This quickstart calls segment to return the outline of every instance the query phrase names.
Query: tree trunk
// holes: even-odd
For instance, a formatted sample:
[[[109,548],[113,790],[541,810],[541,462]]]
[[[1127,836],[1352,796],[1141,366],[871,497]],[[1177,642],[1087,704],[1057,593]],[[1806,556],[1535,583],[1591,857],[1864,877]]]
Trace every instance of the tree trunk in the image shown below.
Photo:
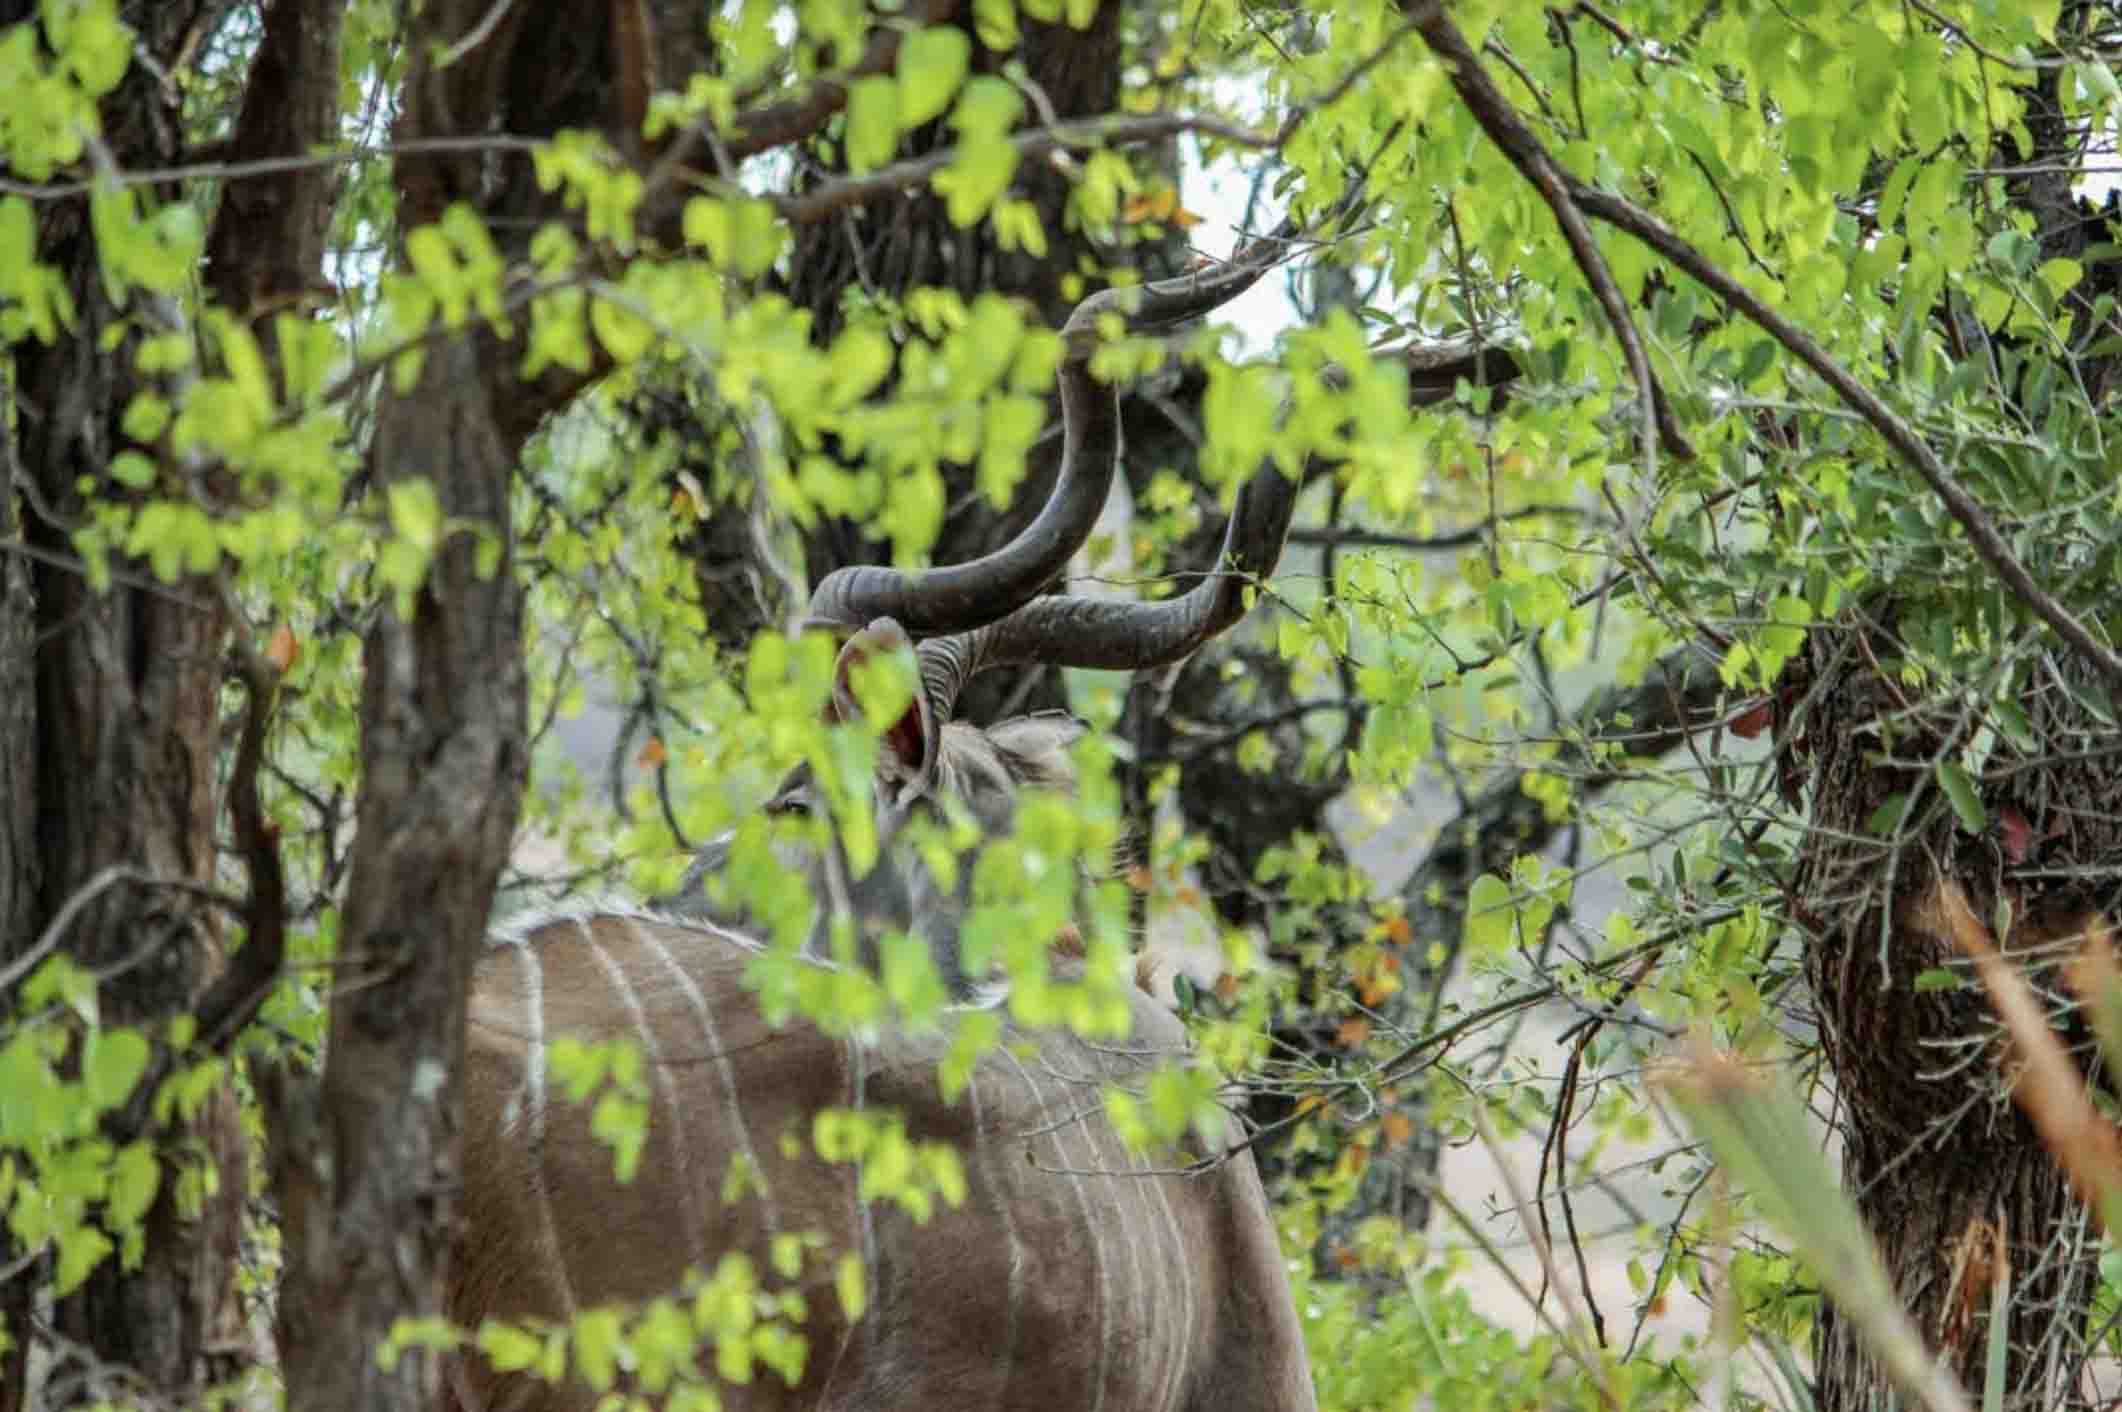
[[[2006,1407],[2032,1410],[2081,1407],[2079,1344],[2097,1277],[2098,1234],[2040,1141],[2017,1112],[1991,1113],[1979,1106],[1937,1142],[1919,1146],[1906,1134],[1876,1122],[1852,1122],[1844,1146],[1844,1181],[1881,1244],[1890,1276],[1931,1348],[1944,1353],[1970,1397],[1981,1393],[1987,1347],[1993,1253],[2000,1240],[2009,1259],[2011,1320]],[[1850,1325],[1830,1303],[1823,1312],[1816,1374],[1820,1412],[1852,1412],[1886,1406],[1892,1385]]]
[[[461,1065],[466,990],[516,824],[528,763],[522,591],[512,564],[510,502],[513,473],[527,438],[601,367],[520,380],[522,346],[477,326],[426,343],[417,381],[383,398],[366,468],[379,488],[425,478],[451,527],[406,611],[387,600],[366,642],[361,792],[337,966],[346,977],[333,1004],[325,1074],[315,1086],[283,1082],[273,1097],[277,1143],[273,1161],[287,1253],[279,1313],[285,1380],[298,1406],[354,1412],[429,1409],[441,1400],[437,1360],[417,1350],[385,1367],[376,1354],[400,1319],[437,1318],[457,1216]],[[654,46],[653,29],[642,0],[585,0],[567,7],[493,7],[488,0],[431,0],[416,18],[397,136],[406,143],[603,126],[621,151],[635,151]],[[519,256],[542,221],[565,218],[558,194],[541,188],[527,156],[460,151],[398,158],[400,228],[433,223],[455,201],[481,209],[507,256]],[[641,212],[642,227],[658,231],[675,206],[667,189]]]
[[[17,344],[12,380],[20,415],[0,478],[0,542],[19,536],[35,560],[0,554],[0,961],[24,952],[72,899],[94,892],[60,940],[76,963],[103,971],[101,1023],[159,1029],[158,1022],[189,1009],[222,963],[222,921],[193,890],[214,881],[218,699],[229,618],[216,576],[159,584],[144,563],[117,561],[117,586],[97,594],[77,567],[71,533],[84,508],[83,483],[103,497],[128,493],[106,478],[128,404],[148,385],[133,365],[140,337],[180,317],[148,295],[115,306],[82,198],[38,204],[38,258],[67,282],[75,323],[53,344]],[[243,1323],[234,1280],[246,1171],[233,1093],[222,1089],[194,1120],[150,1123],[147,1084],[110,1125],[114,1141],[150,1134],[164,1151],[164,1172],[137,1268],[108,1259],[54,1309],[54,1324],[73,1346],[51,1398],[68,1401],[101,1397],[137,1381],[172,1403],[193,1403],[226,1369],[218,1350],[240,1348]],[[163,81],[183,50],[226,18],[228,1],[136,3],[121,7],[144,56],[103,101],[101,141],[119,168],[171,167],[183,158],[178,88]],[[286,222],[253,209],[246,220],[224,212],[209,245],[234,257],[209,270],[209,292],[241,317],[272,281],[231,282],[253,240],[276,254],[270,271],[304,289],[318,278],[322,223],[307,237]],[[282,109],[237,133],[248,155],[290,155],[333,130],[309,109]],[[19,1405],[27,1393],[20,1347],[0,1363],[0,1406]],[[5,1295],[8,1332],[26,1340],[30,1278]],[[192,1166],[206,1193],[195,1209],[179,1209],[179,1167]],[[327,111],[336,120],[337,41],[331,39]],[[261,184],[283,193],[315,184],[314,176]],[[12,4],[0,20],[26,20]],[[28,508],[16,525],[16,492]]]
[[[2098,1244],[2074,1195],[2011,1098],[2005,1044],[1980,986],[1916,990],[1917,975],[1964,961],[1929,900],[1954,887],[2042,995],[2067,993],[2056,969],[2069,961],[2086,920],[2107,906],[2100,882],[2122,866],[2122,824],[2103,803],[2122,793],[2122,770],[2109,751],[2087,748],[2113,736],[2080,702],[2102,691],[2066,659],[2050,655],[2019,700],[2037,743],[1999,743],[1978,787],[1991,828],[1970,836],[1942,796],[1928,761],[1952,758],[1984,718],[1985,700],[1941,689],[1925,698],[1902,681],[1896,604],[1873,602],[1869,616],[1815,632],[1780,697],[1793,704],[1816,692],[1807,714],[1781,723],[1796,756],[1811,763],[1812,811],[1796,885],[1797,915],[1814,930],[1806,965],[1843,1119],[1844,1179],[1870,1223],[1900,1295],[1926,1338],[1972,1394],[1982,1387],[1992,1283],[2008,1275],[2010,1320],[2006,1407],[2029,1411],[2077,1405],[2085,1311],[2097,1276]],[[1824,1412],[1852,1412],[1886,1404],[1891,1386],[1832,1308],[1821,1323],[1818,1402]],[[1908,802],[1898,824],[1887,807],[1897,795]],[[2085,1039],[2074,1019],[2065,1040]]]
[[[29,560],[16,551],[21,530],[15,511],[22,468],[13,418],[0,419],[0,959],[15,955],[36,938],[42,864],[36,830],[36,752],[38,740],[34,661],[37,624]],[[25,1412],[33,1278],[26,1271],[0,1284],[0,1412]],[[14,1268],[22,1254],[4,1225],[0,1225],[0,1268]],[[12,382],[12,369],[0,370]]]
[[[321,1091],[282,1097],[283,1145],[276,1159],[287,1255],[280,1318],[286,1384],[305,1407],[350,1409],[433,1407],[441,1394],[432,1359],[412,1355],[386,1370],[374,1354],[399,1318],[437,1317],[455,1213],[460,1064],[466,989],[515,824],[527,767],[521,593],[509,554],[508,490],[515,457],[485,406],[482,365],[510,362],[483,338],[464,334],[431,348],[416,386],[382,405],[370,460],[382,485],[430,473],[445,514],[500,538],[500,560],[482,572],[476,536],[460,533],[437,556],[407,618],[387,606],[367,641],[362,720],[363,780],[338,962],[341,973],[360,977],[336,997]]]

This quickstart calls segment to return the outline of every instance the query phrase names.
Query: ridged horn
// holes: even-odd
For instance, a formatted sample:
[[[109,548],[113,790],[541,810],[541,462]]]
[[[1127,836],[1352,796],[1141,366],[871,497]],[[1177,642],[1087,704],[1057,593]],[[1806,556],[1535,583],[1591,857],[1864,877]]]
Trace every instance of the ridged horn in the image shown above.
[[[1089,371],[1103,322],[1116,314],[1131,334],[1152,331],[1204,315],[1244,292],[1278,262],[1296,225],[1287,221],[1283,229],[1222,266],[1140,286],[1100,290],[1077,305],[1062,330],[1064,349],[1058,376],[1064,431],[1063,456],[1054,491],[1031,525],[1002,549],[963,564],[909,571],[877,566],[846,566],[827,575],[812,594],[808,624],[847,632],[888,616],[917,638],[969,630],[997,622],[1024,606],[1059,576],[1089,536],[1109,494],[1121,454],[1118,388],[1100,386]]]

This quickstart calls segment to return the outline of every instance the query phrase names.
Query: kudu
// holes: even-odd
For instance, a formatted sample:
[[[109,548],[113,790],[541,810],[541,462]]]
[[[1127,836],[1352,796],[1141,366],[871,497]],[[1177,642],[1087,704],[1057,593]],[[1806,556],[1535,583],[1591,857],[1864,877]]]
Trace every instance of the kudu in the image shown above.
[[[1130,1078],[1186,1045],[1180,1021],[1134,991],[1130,1039],[1097,1045],[1065,1033],[1016,1033],[982,1059],[956,1103],[941,1099],[934,1069],[943,1041],[903,1032],[843,1040],[805,1023],[772,1029],[739,981],[761,946],[708,893],[712,848],[668,904],[552,919],[489,949],[474,977],[467,1043],[463,1229],[450,1292],[450,1317],[473,1329],[487,1318],[568,1320],[583,1309],[670,1294],[735,1250],[764,1270],[773,1236],[814,1232],[863,1261],[866,1312],[847,1320],[826,1272],[807,1280],[804,1373],[794,1388],[770,1371],[720,1389],[725,1406],[745,1408],[1085,1408],[1108,1412],[1264,1412],[1314,1406],[1304,1349],[1266,1202],[1249,1154],[1189,1172],[1129,1152],[1105,1117],[1099,1085]],[[980,730],[949,720],[961,686],[978,669],[1009,661],[1129,670],[1176,661],[1244,615],[1244,584],[1275,566],[1298,487],[1270,464],[1240,491],[1217,570],[1175,600],[1146,604],[1039,595],[1089,536],[1119,458],[1118,392],[1095,384],[1087,366],[1103,320],[1117,313],[1132,332],[1199,317],[1250,285],[1273,262],[1266,252],[1232,267],[1087,299],[1064,327],[1062,463],[1051,499],[1019,539],[974,563],[910,573],[863,567],[828,575],[812,597],[812,618],[854,634],[840,655],[838,711],[850,712],[845,673],[859,655],[919,641],[920,692],[880,745],[877,864],[855,879],[834,845],[788,858],[862,924],[920,935],[963,1000],[976,986],[955,959],[969,867],[948,887],[890,839],[912,814],[951,794],[989,831],[1006,829],[1021,785],[1066,783],[1073,725],[1035,716]],[[919,1226],[894,1207],[862,1203],[850,1168],[821,1164],[809,1151],[810,1114],[829,1106],[897,1110],[913,1138],[949,1140],[961,1154],[968,1196]],[[554,1100],[546,1071],[548,1047],[560,1035],[636,1042],[649,1077],[651,1121],[637,1176],[621,1184],[583,1106]],[[496,1373],[470,1353],[451,1372],[452,1395],[462,1406],[588,1412],[598,1397],[580,1380],[551,1385]],[[721,1190],[733,1164],[757,1174],[757,1189],[725,1204]],[[807,785],[799,773],[769,807],[803,809]]]

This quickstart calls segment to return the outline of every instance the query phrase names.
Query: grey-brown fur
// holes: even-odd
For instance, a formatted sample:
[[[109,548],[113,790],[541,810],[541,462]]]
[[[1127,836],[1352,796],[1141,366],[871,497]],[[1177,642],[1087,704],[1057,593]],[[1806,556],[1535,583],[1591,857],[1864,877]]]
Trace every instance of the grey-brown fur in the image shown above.
[[[1148,997],[1134,993],[1130,1037],[1097,1045],[1065,1033],[1008,1031],[955,1103],[942,1101],[933,1068],[947,1041],[890,1030],[870,1040],[839,1040],[808,1024],[769,1028],[741,982],[757,943],[718,928],[630,913],[553,919],[481,958],[467,1032],[464,1232],[447,1298],[450,1318],[473,1329],[486,1319],[565,1321],[590,1308],[681,1294],[689,1271],[710,1271],[729,1252],[747,1254],[770,1289],[785,1288],[768,1259],[774,1234],[817,1231],[825,1242],[794,1283],[805,1299],[808,1360],[795,1388],[761,1367],[750,1384],[718,1387],[731,1412],[944,1408],[1034,1412],[1306,1412],[1313,1407],[1307,1363],[1268,1207],[1248,1153],[1197,1174],[1177,1170],[1192,1154],[1131,1154],[1105,1119],[1100,1084],[1128,1081],[1185,1048],[1183,1026]],[[833,1105],[898,1110],[913,1138],[950,1142],[962,1156],[967,1199],[920,1225],[893,1204],[862,1205],[853,1167],[821,1163],[810,1146],[812,1112]],[[647,1146],[632,1184],[614,1178],[611,1149],[590,1133],[591,1107],[565,1102],[546,1077],[546,1053],[563,1033],[591,1042],[627,1038],[643,1050],[651,1105]],[[458,1409],[590,1412],[598,1398],[586,1385],[497,1376],[475,1355],[461,1359],[450,1380]],[[868,1313],[852,1324],[843,1316],[832,1278],[842,1251],[863,1258]],[[733,1202],[722,1197],[733,1161],[763,1181]]]
[[[923,939],[954,998],[966,998],[984,978],[965,974],[958,933],[971,904],[971,855],[962,856],[952,887],[942,887],[904,832],[916,815],[936,813],[940,799],[956,800],[973,816],[983,841],[1010,832],[1018,796],[1026,788],[1072,791],[1076,779],[1069,750],[1085,728],[1064,714],[1014,718],[986,730],[951,721],[935,734],[933,768],[916,776],[884,751],[877,784],[879,844],[878,863],[867,875],[852,877],[844,853],[836,845],[825,851],[790,841],[777,842],[776,855],[784,867],[802,875],[819,908],[807,952],[820,960],[829,955],[825,903],[844,895],[857,924],[865,964],[876,965],[874,942],[886,931],[908,932]],[[727,840],[714,840],[697,854],[678,890],[658,904],[670,916],[740,927],[758,921],[718,899],[715,881],[727,858]],[[768,810],[813,807],[809,768],[799,767],[775,794]]]

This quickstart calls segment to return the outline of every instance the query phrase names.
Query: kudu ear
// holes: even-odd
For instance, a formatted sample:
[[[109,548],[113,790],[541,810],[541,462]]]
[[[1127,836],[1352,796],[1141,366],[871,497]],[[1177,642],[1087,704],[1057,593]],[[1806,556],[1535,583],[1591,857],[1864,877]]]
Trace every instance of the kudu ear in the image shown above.
[[[863,711],[854,693],[852,675],[856,665],[882,653],[901,655],[917,678],[913,697],[899,719],[886,728],[880,740],[879,776],[896,787],[892,794],[902,798],[914,791],[926,789],[934,778],[939,752],[941,724],[936,717],[918,675],[912,640],[895,620],[881,617],[851,636],[841,649],[836,662],[831,709],[832,720],[843,722],[860,719]]]

